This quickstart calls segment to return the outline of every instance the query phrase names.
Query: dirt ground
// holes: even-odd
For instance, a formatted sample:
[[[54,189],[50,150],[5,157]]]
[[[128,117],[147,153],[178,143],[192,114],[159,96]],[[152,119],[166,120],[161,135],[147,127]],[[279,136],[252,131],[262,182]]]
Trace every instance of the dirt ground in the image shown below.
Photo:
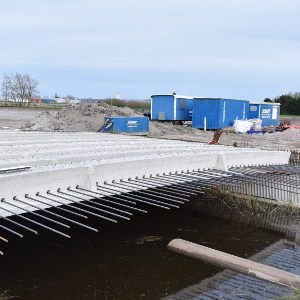
[[[251,147],[265,149],[285,149],[300,150],[300,129],[291,128],[285,131],[280,132],[253,134],[247,134],[225,133],[222,134],[219,140],[219,145],[227,145],[231,146],[235,144],[239,147]],[[172,125],[171,123],[167,123],[151,122],[149,136],[158,137],[160,138],[181,140],[208,143],[213,140],[214,131],[204,131],[185,126]],[[300,116],[284,116],[280,119],[290,121],[292,125],[300,125]]]
[[[7,129],[15,129],[22,128],[26,123],[27,122],[33,119],[39,115],[39,114],[45,110],[41,109],[35,109],[13,108],[9,108],[1,107],[0,110],[0,130]]]
[[[266,149],[271,149],[275,150],[280,149],[285,149],[300,150],[300,130],[292,129],[288,129],[287,131],[281,132],[258,134],[246,134],[224,133],[220,138],[218,144],[222,145],[226,145],[233,146],[234,144],[240,147],[248,147]],[[209,143],[213,139],[214,131],[204,131],[192,129],[193,130],[186,130],[190,132],[185,134],[185,128],[182,134],[178,134],[166,133],[156,137],[168,139],[174,139],[197,142]]]
[[[140,115],[133,110],[127,107],[122,108],[111,106],[104,103],[92,105],[79,105],[67,107],[60,110],[46,110],[28,109],[0,108],[0,130],[18,129],[23,130],[54,131],[98,131],[103,124],[105,116],[133,116]],[[227,133],[222,135],[219,141],[220,145],[231,145],[235,144],[239,147],[253,147],[265,149],[289,149],[300,150],[300,129],[289,128],[287,131],[261,134],[243,134]],[[182,126],[169,123],[151,122],[148,136],[157,138],[181,140],[208,143],[213,139],[214,131],[206,131],[195,129],[190,126],[184,125]],[[291,121],[292,125],[300,124],[300,117],[295,116],[289,117],[284,115],[283,119]]]

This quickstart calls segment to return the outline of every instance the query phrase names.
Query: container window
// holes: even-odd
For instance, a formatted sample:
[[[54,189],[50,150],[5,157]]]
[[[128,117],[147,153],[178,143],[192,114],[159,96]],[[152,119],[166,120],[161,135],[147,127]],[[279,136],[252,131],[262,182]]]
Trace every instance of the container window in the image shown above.
[[[179,109],[183,110],[184,108],[184,99],[179,99]]]
[[[159,120],[165,120],[166,119],[165,114],[165,112],[159,112]]]

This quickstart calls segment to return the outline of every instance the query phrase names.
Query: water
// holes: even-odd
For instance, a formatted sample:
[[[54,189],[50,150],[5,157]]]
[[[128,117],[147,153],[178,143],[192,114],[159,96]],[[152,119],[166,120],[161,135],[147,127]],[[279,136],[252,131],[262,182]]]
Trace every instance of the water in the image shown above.
[[[43,231],[38,237],[28,235],[23,239],[11,240],[5,252],[5,256],[0,259],[0,289],[5,290],[9,289],[11,295],[16,295],[20,299],[157,299],[176,292],[188,286],[198,283],[204,279],[217,273],[222,270],[214,266],[170,251],[166,247],[169,241],[174,238],[181,238],[223,251],[243,257],[248,257],[276,241],[280,240],[280,235],[269,231],[246,227],[235,224],[230,224],[218,219],[205,217],[182,209],[173,211],[153,210],[149,211],[147,215],[135,215],[131,221],[121,221],[117,224],[108,224],[92,218],[86,223],[100,229],[99,234],[76,228],[71,231],[72,239],[66,239]]]

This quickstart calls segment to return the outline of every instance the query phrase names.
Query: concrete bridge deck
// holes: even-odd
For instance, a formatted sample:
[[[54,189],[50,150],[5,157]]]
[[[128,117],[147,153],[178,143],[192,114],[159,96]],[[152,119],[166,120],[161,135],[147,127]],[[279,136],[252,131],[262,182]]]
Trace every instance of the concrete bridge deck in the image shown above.
[[[140,203],[168,209],[177,207],[187,201],[190,193],[200,191],[202,186],[194,187],[194,180],[208,182],[211,178],[209,174],[200,172],[209,169],[220,170],[224,172],[221,176],[228,176],[227,172],[228,168],[244,166],[273,165],[287,164],[291,153],[279,151],[269,151],[254,149],[245,149],[204,144],[121,135],[89,133],[60,133],[5,131],[0,131],[0,216],[6,223],[11,215],[21,216],[25,213],[40,210],[49,214],[45,209],[65,205],[70,209],[100,216],[109,221],[114,221],[118,218],[129,219],[134,211],[140,211],[134,205]],[[9,228],[0,224],[0,239],[3,231],[7,232]],[[84,202],[86,206],[80,208],[71,205]],[[173,185],[180,185],[181,191],[174,189]],[[97,208],[95,202],[87,202],[96,198],[98,199]],[[51,218],[58,219],[52,213]]]
[[[10,201],[14,197],[22,197],[26,194],[33,194],[80,185],[86,188],[94,190],[96,182],[102,183],[108,181],[132,178],[136,177],[191,170],[216,169],[225,170],[229,167],[259,165],[284,164],[288,162],[289,153],[274,151],[270,152],[254,149],[244,149],[195,143],[128,136],[90,133],[55,133],[35,132],[1,131],[0,136],[0,197]],[[21,171],[12,172],[19,167],[29,167]]]

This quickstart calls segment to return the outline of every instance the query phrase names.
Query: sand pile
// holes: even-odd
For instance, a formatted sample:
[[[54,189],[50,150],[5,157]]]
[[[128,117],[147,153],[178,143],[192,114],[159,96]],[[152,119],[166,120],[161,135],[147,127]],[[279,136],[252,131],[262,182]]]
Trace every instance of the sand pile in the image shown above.
[[[158,137],[166,135],[175,135],[190,134],[199,132],[200,131],[196,129],[186,125],[173,125],[172,123],[168,122],[163,122],[165,123],[159,122],[154,121],[150,123],[150,129],[149,136],[154,137]]]
[[[205,142],[206,143],[212,140],[214,132],[212,131],[206,131],[199,130],[195,128],[192,128],[190,124],[188,125],[173,125],[172,123],[164,122],[166,123],[152,121],[154,122],[150,122],[150,128],[148,136],[150,137],[170,139],[175,139],[189,141]]]
[[[41,113],[36,117],[30,121],[26,125],[26,129],[32,130],[45,131],[71,131],[75,132],[86,131],[98,131],[104,123],[104,116],[135,116],[140,114],[131,109],[127,107],[117,107],[109,105],[105,103],[100,103],[98,104],[90,104],[71,106],[66,107],[58,111],[45,111]]]
[[[300,142],[300,129],[292,128],[292,127],[286,130],[281,133],[281,138],[287,140],[292,140]],[[278,131],[277,134],[280,134]]]

